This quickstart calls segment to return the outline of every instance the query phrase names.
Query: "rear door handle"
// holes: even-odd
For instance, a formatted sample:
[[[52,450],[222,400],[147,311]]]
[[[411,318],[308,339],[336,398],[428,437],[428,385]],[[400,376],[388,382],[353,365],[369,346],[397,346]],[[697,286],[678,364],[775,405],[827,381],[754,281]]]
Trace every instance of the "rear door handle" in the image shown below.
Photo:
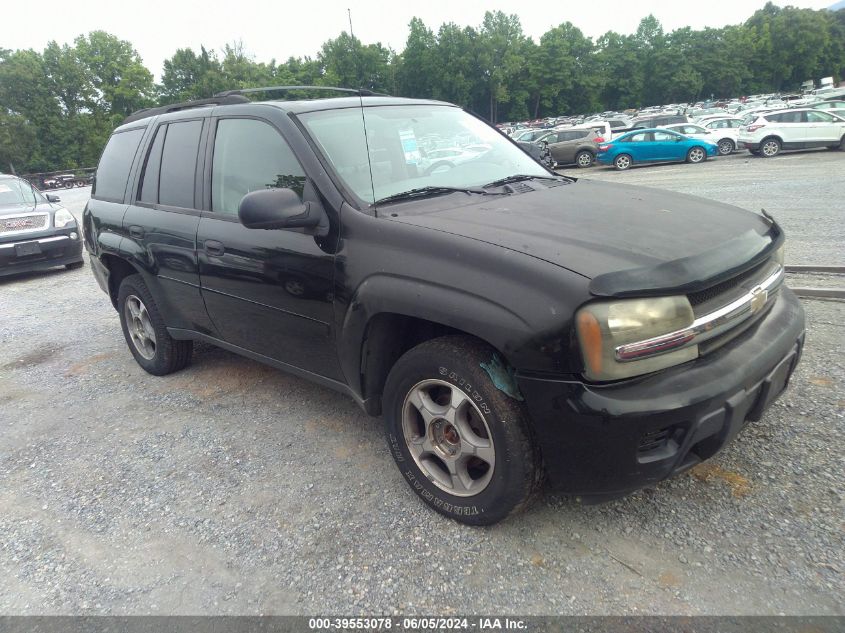
[[[222,256],[225,251],[224,245],[220,242],[215,240],[206,240],[204,243],[204,249],[207,254],[217,256]]]
[[[131,225],[129,228],[129,232],[130,236],[134,237],[139,239],[144,237],[144,229],[140,226],[135,225]]]

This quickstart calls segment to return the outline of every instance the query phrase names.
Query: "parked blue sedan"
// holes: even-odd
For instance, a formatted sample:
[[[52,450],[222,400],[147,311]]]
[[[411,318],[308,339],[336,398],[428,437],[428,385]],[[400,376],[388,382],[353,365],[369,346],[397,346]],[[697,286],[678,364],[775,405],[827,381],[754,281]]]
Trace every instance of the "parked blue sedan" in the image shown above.
[[[609,142],[600,144],[597,161],[604,164],[612,165],[618,170],[625,170],[635,163],[682,161],[690,163],[701,163],[708,157],[718,156],[718,148],[716,144],[702,139],[693,138],[665,129],[646,129],[628,132]]]

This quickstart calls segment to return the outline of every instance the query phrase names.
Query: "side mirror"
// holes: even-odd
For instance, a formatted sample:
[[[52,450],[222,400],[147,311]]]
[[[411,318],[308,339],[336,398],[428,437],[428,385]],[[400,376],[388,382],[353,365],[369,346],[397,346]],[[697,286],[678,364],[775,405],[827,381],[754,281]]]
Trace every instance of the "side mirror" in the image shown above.
[[[276,229],[309,228],[315,228],[328,230],[328,219],[321,207],[310,202],[303,202],[294,190],[287,188],[256,190],[245,195],[239,204],[238,215],[241,223],[247,228],[271,230]]]
[[[46,194],[46,199],[51,203],[56,203],[60,202],[60,197],[56,195],[52,194]]]

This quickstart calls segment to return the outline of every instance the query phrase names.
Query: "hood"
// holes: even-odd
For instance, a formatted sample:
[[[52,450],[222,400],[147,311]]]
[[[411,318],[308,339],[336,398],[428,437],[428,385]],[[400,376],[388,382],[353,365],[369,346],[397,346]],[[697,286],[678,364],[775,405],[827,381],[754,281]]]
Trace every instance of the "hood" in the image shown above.
[[[591,278],[591,293],[606,296],[664,293],[668,291],[695,292],[752,267],[770,255],[784,241],[779,227],[768,217],[723,204],[687,195],[648,188],[614,184],[582,179],[574,183],[546,189],[540,183],[526,182],[539,190],[516,195],[468,198],[466,205],[455,207],[456,195],[431,200],[430,211],[410,215],[400,214],[391,220],[442,231],[482,241],[538,258]]]

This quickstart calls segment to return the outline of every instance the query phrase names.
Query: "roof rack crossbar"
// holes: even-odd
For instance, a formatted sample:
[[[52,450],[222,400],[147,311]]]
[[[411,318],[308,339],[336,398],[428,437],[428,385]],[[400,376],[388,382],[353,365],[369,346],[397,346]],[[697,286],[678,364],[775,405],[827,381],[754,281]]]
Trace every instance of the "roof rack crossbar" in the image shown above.
[[[327,86],[303,85],[282,85],[276,86],[237,89],[220,92],[214,96],[221,97],[261,92],[303,90],[320,90],[340,92],[354,95],[365,96],[387,96],[367,89],[360,89],[346,88]]]
[[[224,105],[250,102],[247,98],[237,94],[222,94],[222,93],[211,98],[182,102],[164,106],[142,109],[134,112],[123,120],[123,124],[162,114],[211,105]]]

